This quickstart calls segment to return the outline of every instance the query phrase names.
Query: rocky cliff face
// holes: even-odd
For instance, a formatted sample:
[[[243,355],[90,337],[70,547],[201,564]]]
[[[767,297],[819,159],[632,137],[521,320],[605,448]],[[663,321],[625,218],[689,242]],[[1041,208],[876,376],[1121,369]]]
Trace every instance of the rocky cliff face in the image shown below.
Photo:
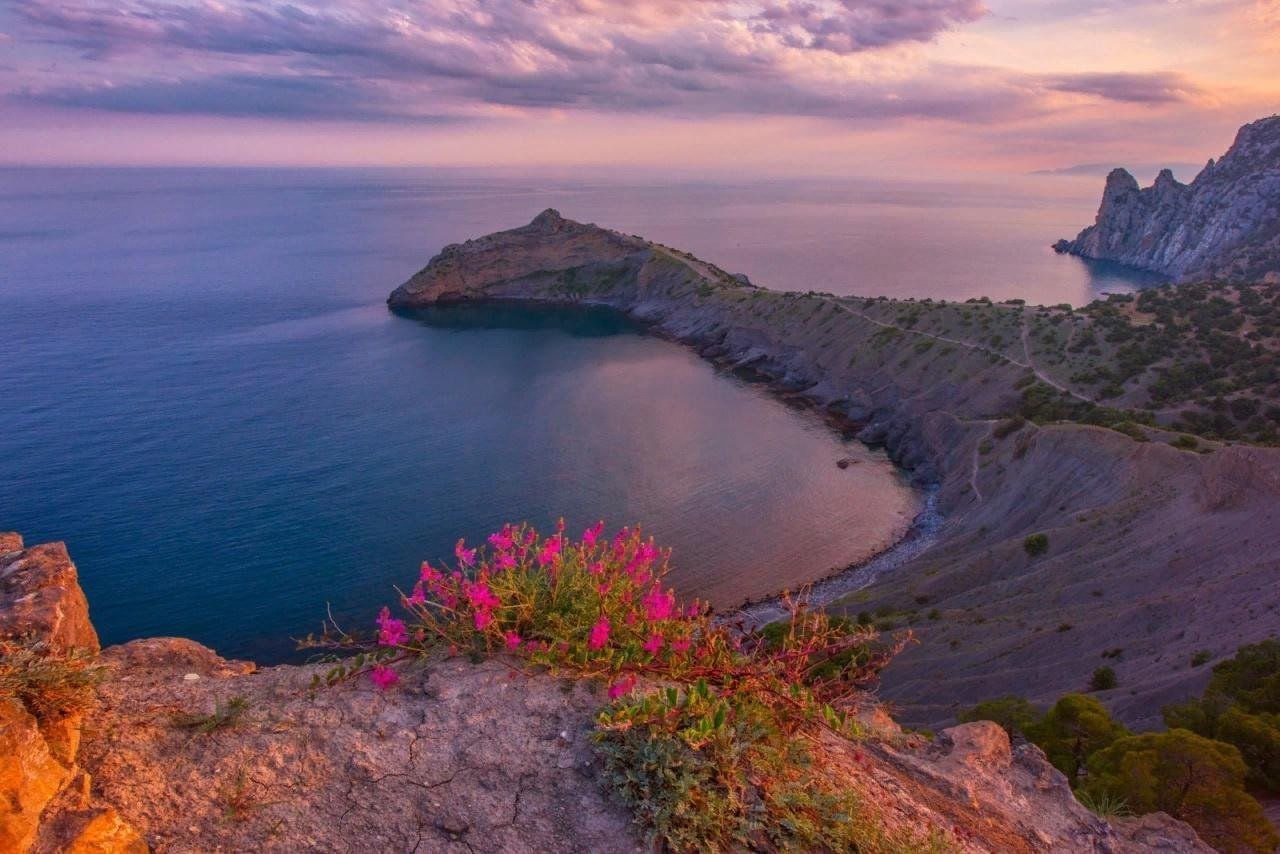
[[[47,854],[54,852],[140,854],[148,849],[141,837],[115,808],[94,794],[91,775],[79,763],[84,719],[83,714],[51,714],[38,720],[19,698],[0,693],[0,852]],[[56,655],[77,651],[96,655],[100,646],[74,566],[61,542],[26,548],[17,533],[0,533],[0,640],[29,642]]]
[[[1179,280],[1215,278],[1261,281],[1280,280],[1280,116],[1273,116],[1242,127],[1229,151],[1217,162],[1211,160],[1190,184],[1180,184],[1168,169],[1161,172],[1152,186],[1142,190],[1132,175],[1122,168],[1109,174],[1095,224],[1081,231],[1075,240],[1060,240],[1055,250],[1089,258],[1113,261],[1163,273]]]
[[[605,700],[589,687],[516,672],[499,658],[480,665],[449,659],[407,675],[392,691],[380,692],[364,681],[313,690],[311,680],[322,666],[257,668],[247,662],[229,661],[189,640],[158,637],[103,650],[98,702],[81,723],[83,742],[75,772],[58,760],[29,716],[11,699],[0,705],[0,851],[136,854],[150,847],[164,851],[571,851],[638,852],[644,850],[627,817],[602,788],[588,738],[593,713]],[[828,734],[821,746],[843,783],[856,790],[887,826],[943,834],[959,852],[1208,852],[1189,827],[1162,814],[1108,824],[1076,803],[1065,780],[1033,745],[1012,746],[1001,728],[986,721],[950,728],[931,741],[904,734],[870,699],[862,716],[871,735],[855,744]],[[1,535],[0,577],[6,580],[0,608],[39,602],[29,613],[43,632],[69,616],[80,627],[90,626],[73,568],[60,544],[24,549],[14,535]],[[175,715],[211,713],[235,700],[242,713],[206,732],[174,725]],[[29,600],[31,590],[59,593]]]

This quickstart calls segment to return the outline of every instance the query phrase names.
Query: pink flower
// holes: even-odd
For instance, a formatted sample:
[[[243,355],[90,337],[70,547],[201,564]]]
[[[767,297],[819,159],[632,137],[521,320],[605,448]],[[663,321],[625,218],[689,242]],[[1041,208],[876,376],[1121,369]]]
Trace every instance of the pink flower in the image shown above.
[[[407,639],[408,635],[404,622],[391,617],[389,608],[383,606],[376,621],[379,627],[378,644],[385,646],[396,646],[402,643]]]
[[[610,624],[607,618],[602,615],[594,625],[591,630],[588,642],[588,648],[591,650],[598,650],[603,648],[608,643],[610,628]]]
[[[604,531],[604,522],[600,520],[597,524],[587,529],[583,532],[582,539],[583,544],[587,546],[594,546],[598,539]]]
[[[444,576],[437,570],[432,567],[426,562],[422,563],[420,573],[420,580],[432,587],[442,581]]]
[[[371,680],[380,690],[385,690],[396,684],[399,680],[398,673],[391,668],[381,664],[376,666],[368,673]]]
[[[683,654],[690,648],[691,642],[689,639],[678,639],[671,641],[670,646],[674,653]]]
[[[460,538],[455,545],[455,555],[461,564],[468,567],[474,566],[475,561],[476,549],[465,549],[464,540]]]
[[[611,587],[611,583],[607,582],[602,583],[597,586],[597,590],[598,594],[602,597],[606,596],[610,591]]]
[[[537,558],[538,564],[545,565],[553,561],[560,552],[561,548],[561,542],[560,537],[556,536],[546,540],[542,549]]]
[[[675,610],[675,597],[672,591],[663,591],[656,585],[644,598],[643,603],[646,609],[646,613],[648,621],[657,621],[671,618]]]
[[[516,566],[516,560],[514,556],[508,553],[502,553],[497,556],[496,561],[496,568],[500,571],[504,571],[512,569]]]
[[[691,619],[699,616],[702,609],[700,604],[695,601],[688,606],[686,610],[686,617]]]
[[[635,687],[638,680],[634,675],[628,675],[619,681],[611,685],[608,690],[608,695],[610,700],[615,700],[622,696],[630,693]]]
[[[501,601],[493,592],[484,580],[464,583],[464,592],[470,604],[477,609],[491,609],[501,606]]]
[[[415,585],[411,594],[407,599],[410,604],[417,605],[422,605],[426,603],[426,597],[421,582]]]
[[[482,631],[490,625],[493,619],[491,612],[484,610],[478,610],[474,612],[474,622],[476,629]]]
[[[663,646],[663,637],[658,634],[652,634],[643,646],[644,650],[651,655],[656,656]]]
[[[501,551],[509,550],[514,544],[514,538],[511,532],[510,526],[505,526],[502,530],[489,535],[488,542],[495,548]]]
[[[522,640],[518,633],[512,631],[505,634],[505,642],[508,649],[516,649],[521,645]]]
[[[597,561],[590,564],[588,568],[589,572],[593,575],[599,575],[603,574],[605,568],[603,562]]]
[[[523,539],[523,543],[526,545],[529,545],[533,543],[536,538],[536,531],[530,529],[525,532]]]

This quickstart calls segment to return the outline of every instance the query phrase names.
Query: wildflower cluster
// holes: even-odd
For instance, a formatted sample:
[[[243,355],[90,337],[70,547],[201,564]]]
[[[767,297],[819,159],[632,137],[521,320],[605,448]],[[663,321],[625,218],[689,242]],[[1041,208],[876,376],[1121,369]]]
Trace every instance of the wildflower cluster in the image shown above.
[[[562,522],[545,538],[528,525],[506,525],[479,547],[457,542],[452,565],[423,564],[415,584],[401,596],[399,617],[384,607],[376,619],[376,648],[332,672],[340,677],[362,670],[382,689],[397,683],[399,663],[432,654],[503,655],[516,666],[538,666],[563,676],[601,681],[613,703],[598,716],[596,740],[610,775],[653,839],[676,848],[733,848],[763,835],[782,847],[843,848],[870,839],[868,826],[849,819],[858,810],[849,793],[818,779],[808,747],[822,732],[856,738],[859,728],[850,712],[861,689],[872,680],[901,644],[878,645],[873,630],[790,602],[791,618],[760,631],[716,620],[703,603],[682,604],[664,583],[670,556],[637,528],[624,528],[609,538],[600,522],[570,540]]]

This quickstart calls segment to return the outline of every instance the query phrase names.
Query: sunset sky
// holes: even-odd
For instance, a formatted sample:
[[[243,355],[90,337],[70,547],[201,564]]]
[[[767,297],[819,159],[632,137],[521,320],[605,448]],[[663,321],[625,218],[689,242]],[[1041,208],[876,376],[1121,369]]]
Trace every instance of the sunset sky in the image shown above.
[[[1022,172],[1089,162],[1199,162],[1222,153],[1239,124],[1280,111],[1280,0],[761,0],[468,0],[285,2],[242,0],[12,0],[0,6],[0,161],[10,163],[211,164],[338,164],[630,168],[719,173],[880,175]]]

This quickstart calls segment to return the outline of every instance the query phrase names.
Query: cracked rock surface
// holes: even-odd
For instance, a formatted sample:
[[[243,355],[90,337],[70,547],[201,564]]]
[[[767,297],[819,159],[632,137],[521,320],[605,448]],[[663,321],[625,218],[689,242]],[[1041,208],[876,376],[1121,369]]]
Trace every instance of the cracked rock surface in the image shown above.
[[[114,674],[100,689],[100,707],[87,724],[82,760],[99,792],[133,822],[157,851],[573,851],[618,852],[638,850],[628,813],[606,800],[588,738],[593,711],[601,702],[588,687],[519,674],[497,660],[478,665],[453,660],[405,671],[401,683],[383,693],[362,679],[309,691],[311,676],[323,668],[282,666],[255,671],[249,663],[227,661],[192,641],[165,638],[137,641],[107,650],[102,657]],[[249,705],[233,725],[205,733],[174,726],[175,713],[205,714],[234,697],[244,697]]]

